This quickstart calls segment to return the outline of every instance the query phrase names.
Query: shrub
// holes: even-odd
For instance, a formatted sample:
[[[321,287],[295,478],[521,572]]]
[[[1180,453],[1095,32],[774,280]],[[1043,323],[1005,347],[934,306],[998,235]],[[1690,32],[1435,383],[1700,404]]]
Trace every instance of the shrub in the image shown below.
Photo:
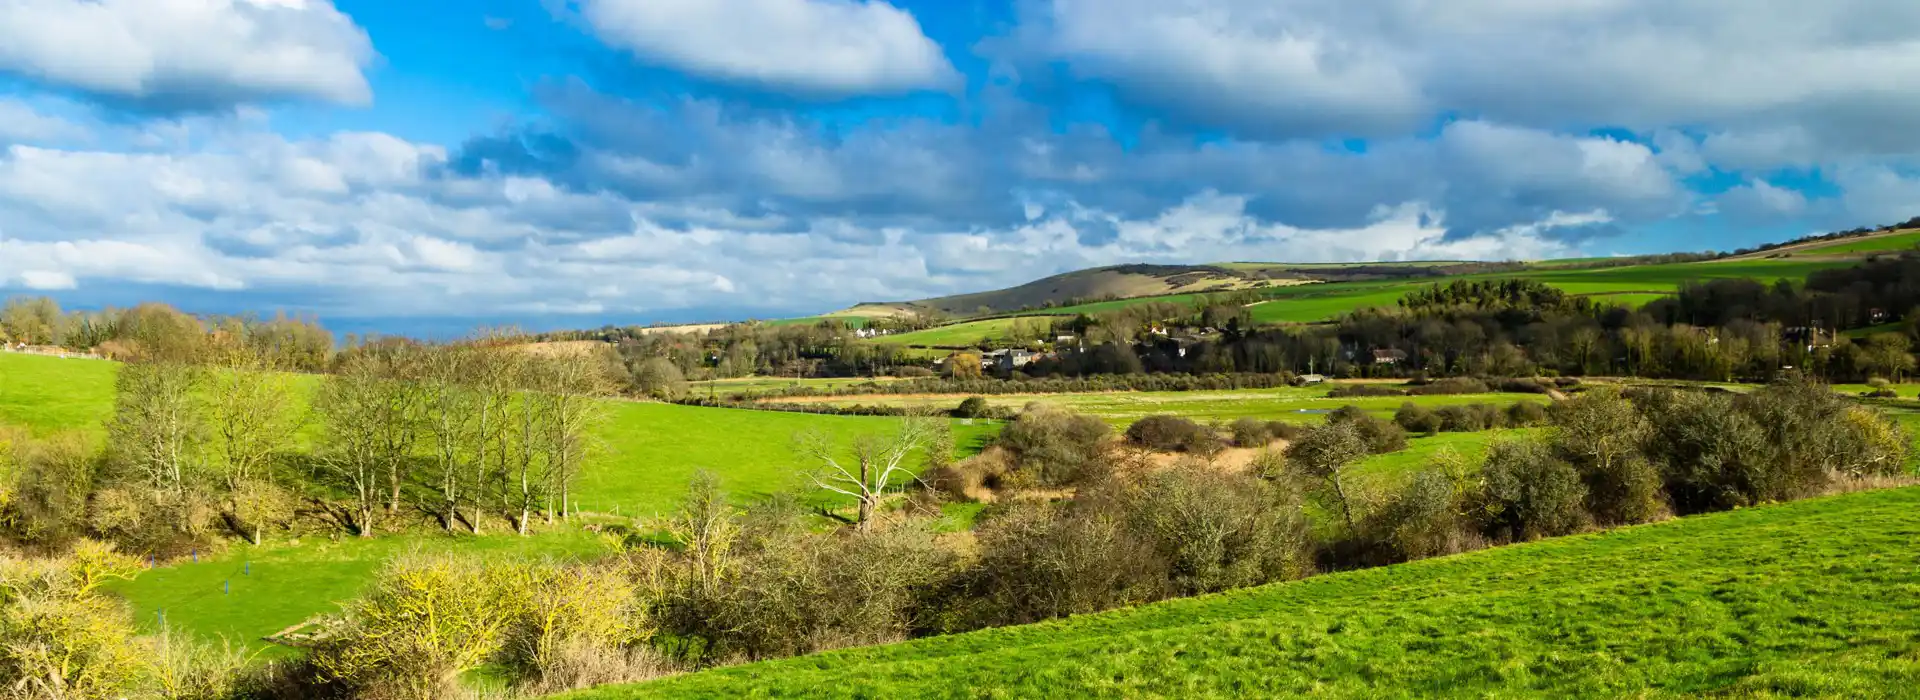
[[[1646,419],[1627,398],[1617,391],[1605,390],[1588,393],[1578,398],[1556,404],[1549,413],[1553,428],[1550,439],[1556,457],[1572,465],[1581,475],[1587,487],[1589,511],[1604,524],[1645,522],[1658,516],[1665,508],[1660,476],[1656,467],[1643,456],[1640,449],[1652,429]]]
[[[1125,500],[1129,528],[1167,567],[1167,574],[1174,591],[1181,595],[1197,595],[1299,576],[1306,571],[1306,524],[1297,507],[1286,507],[1275,485],[1255,478],[1207,470],[1166,470],[1153,474]]]
[[[1306,432],[1307,426],[1297,423],[1285,421],[1268,421],[1267,426],[1270,434],[1277,439],[1290,442],[1297,441]]]
[[[1443,424],[1439,416],[1432,410],[1412,402],[1406,402],[1396,411],[1394,422],[1407,432],[1428,435],[1433,435],[1441,430]]]
[[[1074,484],[1105,458],[1105,442],[1112,429],[1097,418],[1074,414],[1042,403],[1029,406],[1000,433],[997,442],[1011,453],[1015,469],[1031,473],[1035,485],[1060,486]]]
[[[982,397],[974,396],[963,400],[953,412],[954,417],[972,419],[984,417],[988,410],[988,402]]]
[[[345,604],[343,612],[333,620],[312,655],[316,665],[329,676],[340,679],[365,692],[426,700],[458,691],[458,675],[481,666],[501,650],[519,607],[509,594],[507,567],[487,566],[477,560],[444,556],[415,555],[395,560],[378,574],[362,597]]]
[[[1509,406],[1506,410],[1506,424],[1511,427],[1519,428],[1539,426],[1547,422],[1548,413],[1545,405],[1531,401],[1519,401]]]
[[[1244,417],[1236,420],[1232,423],[1230,428],[1233,442],[1236,446],[1244,448],[1262,448],[1274,440],[1274,434],[1270,424],[1261,420],[1249,417]]]
[[[1119,519],[1049,505],[1019,505],[985,522],[977,529],[978,564],[967,574],[947,628],[964,629],[1030,623],[1058,617],[1088,613],[1159,599],[1166,594],[1165,563],[1127,536]]]
[[[1453,405],[1440,408],[1437,413],[1442,432],[1473,432],[1481,430],[1485,427],[1481,420],[1481,416],[1467,407],[1460,405]]]
[[[1578,471],[1555,456],[1547,445],[1538,441],[1500,441],[1491,446],[1482,469],[1482,493],[1479,500],[1487,507],[1478,514],[1489,534],[1517,540],[1568,534],[1586,526],[1590,519],[1583,506],[1587,492]]]
[[[152,656],[134,637],[133,626],[122,603],[99,592],[98,585],[110,578],[130,579],[138,564],[97,543],[83,543],[74,556],[52,559],[22,559],[9,555],[0,556],[0,676],[9,687],[8,697],[101,700],[124,697],[146,678]]]
[[[1459,515],[1458,500],[1453,479],[1439,472],[1424,470],[1417,473],[1384,503],[1368,515],[1363,529],[1380,548],[1379,555],[1387,562],[1412,560],[1464,551],[1467,545]]]
[[[1546,394],[1549,389],[1549,385],[1541,380],[1520,378],[1505,378],[1497,381],[1493,387],[1499,392],[1508,393]]]
[[[1407,393],[1411,395],[1449,395],[1490,393],[1492,389],[1485,383],[1476,379],[1459,377],[1438,380],[1427,385],[1409,389]]]
[[[1390,421],[1376,417],[1353,405],[1348,405],[1334,411],[1328,418],[1329,423],[1342,423],[1352,426],[1368,447],[1369,452],[1373,454],[1385,454],[1406,449],[1406,432]]]
[[[1218,451],[1218,439],[1212,430],[1183,417],[1167,415],[1155,415],[1143,418],[1132,424],[1125,433],[1127,440],[1133,444],[1164,452],[1184,451],[1209,456]]]
[[[1372,384],[1352,384],[1337,387],[1329,391],[1327,398],[1391,397],[1408,395],[1408,391]]]

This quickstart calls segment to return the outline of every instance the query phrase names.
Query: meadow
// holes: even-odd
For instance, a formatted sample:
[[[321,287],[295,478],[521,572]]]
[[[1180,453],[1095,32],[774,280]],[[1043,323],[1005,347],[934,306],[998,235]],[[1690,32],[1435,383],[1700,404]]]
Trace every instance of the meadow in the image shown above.
[[[1803,260],[1743,259],[1702,262],[1628,266],[1591,269],[1568,269],[1545,263],[1524,271],[1443,277],[1376,281],[1322,283],[1268,288],[1259,291],[1264,300],[1250,308],[1254,321],[1262,324],[1322,322],[1362,308],[1393,306],[1408,292],[1419,287],[1456,280],[1530,279],[1546,283],[1574,295],[1589,296],[1609,302],[1636,305],[1674,293],[1686,282],[1719,279],[1752,279],[1769,282],[1780,279],[1802,280],[1815,271],[1853,264],[1842,260]],[[1108,311],[1148,302],[1193,303],[1206,295],[1184,294],[1109,301],[1032,311],[1023,313],[1063,315]]]
[[[1854,255],[1870,253],[1907,251],[1920,247],[1920,230],[1894,234],[1836,241],[1821,245],[1816,245],[1792,251],[1794,254],[1827,255]]]
[[[1141,418],[1157,414],[1173,414],[1198,420],[1227,422],[1244,417],[1295,422],[1317,422],[1326,413],[1347,405],[1354,405],[1386,418],[1407,401],[1432,408],[1478,403],[1504,406],[1519,401],[1547,402],[1547,397],[1536,394],[1474,394],[1412,397],[1369,397],[1327,398],[1330,387],[1324,386],[1187,392],[1116,392],[1000,395],[983,397],[990,406],[1017,410],[1034,401],[1058,405],[1123,427]],[[951,408],[967,397],[959,395],[876,395],[803,399],[809,403],[848,406],[859,404]]]
[[[563,696],[572,700],[774,696],[837,697],[1266,697],[1304,695],[1323,697],[1898,697],[1920,683],[1920,546],[1920,487],[1852,494],[1720,513],[1351,572],[1050,622],[729,667],[644,684],[601,688]]]
[[[1043,337],[1056,317],[1048,316],[1021,316],[964,322],[901,334],[882,336],[870,339],[868,343],[953,348],[972,347],[982,340],[1001,341],[1021,331],[1036,329]]]
[[[578,509],[642,519],[666,513],[678,504],[696,470],[708,470],[720,476],[725,487],[741,502],[801,484],[798,474],[811,467],[792,448],[796,435],[819,431],[844,444],[859,435],[886,434],[899,424],[895,418],[830,416],[608,400],[605,420],[596,434],[597,452],[575,482]],[[257,640],[355,594],[370,571],[387,558],[415,547],[521,555],[569,553],[591,548],[594,538],[577,530],[563,528],[533,537],[453,537],[430,533],[333,542],[327,534],[301,534],[299,546],[283,539],[258,548],[243,545],[199,560],[150,570],[118,589],[142,617],[166,609],[168,624],[196,634],[220,635],[259,648]],[[0,425],[21,425],[40,435],[76,429],[102,440],[113,409],[116,363],[0,352]],[[958,457],[978,451],[999,426],[985,421],[955,421]],[[251,560],[257,579],[233,572],[244,571]],[[302,377],[298,384],[310,389],[317,377]],[[222,591],[222,581],[233,581],[230,593]],[[313,438],[310,423],[304,441]]]

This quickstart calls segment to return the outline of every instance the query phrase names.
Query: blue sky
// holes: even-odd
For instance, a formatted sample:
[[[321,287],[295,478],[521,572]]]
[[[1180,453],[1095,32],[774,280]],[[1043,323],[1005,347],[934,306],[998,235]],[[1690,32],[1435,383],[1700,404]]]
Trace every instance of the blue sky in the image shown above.
[[[1510,259],[1734,248],[1809,233],[1902,221],[1920,212],[1920,5],[1889,0],[1606,0],[1602,2],[1247,0],[499,0],[0,0],[0,294],[48,293],[75,307],[164,299],[195,311],[300,310],[362,328],[401,330],[509,320],[533,327],[788,315],[1003,286],[1070,269],[1113,263],[1448,258]]]

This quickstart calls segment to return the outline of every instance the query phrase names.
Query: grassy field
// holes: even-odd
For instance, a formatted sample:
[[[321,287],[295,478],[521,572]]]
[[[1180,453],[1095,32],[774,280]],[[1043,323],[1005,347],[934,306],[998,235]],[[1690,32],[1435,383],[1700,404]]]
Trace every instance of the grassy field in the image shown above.
[[[1910,231],[1894,234],[1836,241],[1824,245],[1812,246],[1792,251],[1795,255],[1851,255],[1881,252],[1896,252],[1910,250],[1920,247],[1920,231]]]
[[[112,414],[113,384],[118,365],[107,361],[72,359],[0,352],[0,424],[26,427],[39,435],[79,427],[96,428]]]
[[[1117,392],[984,396],[989,405],[1017,410],[1033,401],[1052,403],[1123,426],[1151,414],[1174,414],[1202,421],[1229,421],[1243,417],[1299,422],[1318,421],[1324,413],[1348,405],[1356,405],[1380,416],[1389,416],[1404,402],[1411,401],[1429,407],[1482,403],[1505,405],[1524,400],[1546,403],[1547,397],[1534,394],[1484,394],[1406,397],[1327,398],[1328,387],[1314,387],[1185,392]],[[857,404],[950,407],[957,406],[962,396],[858,396],[808,400],[812,403],[848,406]]]
[[[599,450],[576,481],[576,501],[582,510],[640,517],[666,513],[679,501],[696,469],[720,474],[726,488],[742,501],[797,484],[797,474],[809,466],[792,449],[794,435],[818,430],[843,443],[858,435],[891,432],[899,420],[885,417],[846,417],[609,401],[606,420],[596,436]],[[326,537],[306,536],[301,546],[271,542],[264,550],[244,547],[200,563],[179,564],[150,571],[120,590],[143,617],[166,608],[170,624],[194,633],[227,635],[250,641],[329,608],[334,601],[354,594],[369,571],[390,556],[418,546],[516,554],[545,554],[578,551],[593,541],[578,532],[524,538],[447,538],[431,535],[385,537],[366,542],[329,543]],[[43,434],[61,430],[84,430],[99,437],[112,410],[115,363],[0,353],[0,424],[19,424]],[[977,451],[998,426],[987,422],[956,422],[957,446],[961,456]],[[259,578],[233,579],[252,560]],[[232,594],[220,592],[219,582],[234,580]]]
[[[367,539],[311,537],[299,542],[270,542],[259,547],[239,545],[226,552],[191,562],[150,569],[134,580],[110,585],[109,590],[127,599],[139,624],[150,631],[164,621],[169,627],[208,640],[223,640],[277,657],[293,651],[261,640],[318,613],[332,611],[336,603],[356,597],[376,569],[391,558],[420,550],[495,557],[561,558],[602,553],[608,549],[598,535],[573,528],[533,537],[498,535],[479,537],[424,534]]]
[[[1022,316],[1018,317],[966,322],[900,334],[876,337],[867,342],[878,344],[907,345],[939,347],[971,347],[983,339],[997,342],[1022,329],[1037,329],[1044,336],[1054,316]]]
[[[1394,306],[1407,292],[1423,286],[1457,280],[1534,279],[1573,294],[1600,297],[1623,303],[1641,303],[1677,291],[1685,282],[1744,277],[1768,282],[1779,279],[1801,280],[1814,271],[1853,264],[1842,260],[1738,260],[1584,269],[1561,269],[1547,262],[1527,271],[1435,278],[1313,284],[1271,288],[1260,291],[1265,301],[1250,309],[1256,323],[1302,323],[1323,321],[1361,308]],[[1185,294],[1110,301],[1030,312],[1036,314],[1096,313],[1148,302],[1190,303],[1200,295]]]
[[[1920,682],[1920,487],[1767,506],[1354,572],[1045,623],[737,666],[639,685],[605,688],[564,696],[576,700],[670,697],[902,697],[973,698],[1280,697],[1903,697]]]

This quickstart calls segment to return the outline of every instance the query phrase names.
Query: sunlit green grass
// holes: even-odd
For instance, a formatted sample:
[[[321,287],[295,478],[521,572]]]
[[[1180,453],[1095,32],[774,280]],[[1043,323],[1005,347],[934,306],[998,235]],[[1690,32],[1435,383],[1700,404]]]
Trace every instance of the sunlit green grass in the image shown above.
[[[991,342],[1006,340],[1014,331],[1024,328],[1037,328],[1044,334],[1054,317],[1048,316],[1022,316],[1020,317],[993,319],[965,322],[905,333],[875,337],[866,342],[877,344],[908,345],[943,347],[971,347],[984,339]]]
[[[1348,573],[1045,623],[724,668],[640,685],[601,688],[566,696],[580,700],[662,697],[1026,698],[1239,697],[1907,697],[1920,681],[1920,489],[1907,488],[1755,508]]]
[[[580,510],[646,518],[669,511],[679,501],[696,470],[709,470],[721,477],[724,486],[741,501],[798,485],[798,473],[813,468],[793,448],[795,436],[818,431],[843,444],[860,435],[890,433],[900,424],[896,418],[828,416],[608,400],[605,420],[596,434],[597,451],[575,483],[575,501]],[[326,535],[302,537],[299,547],[280,540],[259,551],[242,546],[229,555],[199,564],[187,563],[151,571],[122,590],[142,616],[166,607],[170,624],[192,632],[259,637],[320,611],[358,590],[369,571],[390,555],[415,547],[508,552],[574,551],[590,539],[574,533],[531,538],[473,538],[412,535],[330,544]],[[99,438],[112,411],[115,363],[0,353],[0,423],[24,424],[39,434],[78,429]],[[957,455],[975,452],[999,426],[986,422],[956,421]],[[250,559],[265,577],[236,582],[232,595],[207,593]],[[294,380],[309,389],[318,378],[301,376]]]
[[[1837,241],[1824,245],[1793,251],[1794,254],[1817,255],[1841,255],[1882,252],[1896,252],[1910,250],[1920,247],[1920,230],[1888,235]]]
[[[337,603],[357,596],[376,570],[391,558],[413,552],[441,552],[490,557],[562,558],[603,553],[607,545],[595,534],[567,527],[531,538],[501,533],[482,537],[426,534],[369,538],[310,536],[297,541],[270,542],[258,547],[240,544],[221,554],[145,571],[136,580],[110,585],[109,590],[127,598],[138,623],[150,630],[161,624],[209,640],[222,639],[257,650],[289,651],[261,640],[316,614],[334,610]]]

